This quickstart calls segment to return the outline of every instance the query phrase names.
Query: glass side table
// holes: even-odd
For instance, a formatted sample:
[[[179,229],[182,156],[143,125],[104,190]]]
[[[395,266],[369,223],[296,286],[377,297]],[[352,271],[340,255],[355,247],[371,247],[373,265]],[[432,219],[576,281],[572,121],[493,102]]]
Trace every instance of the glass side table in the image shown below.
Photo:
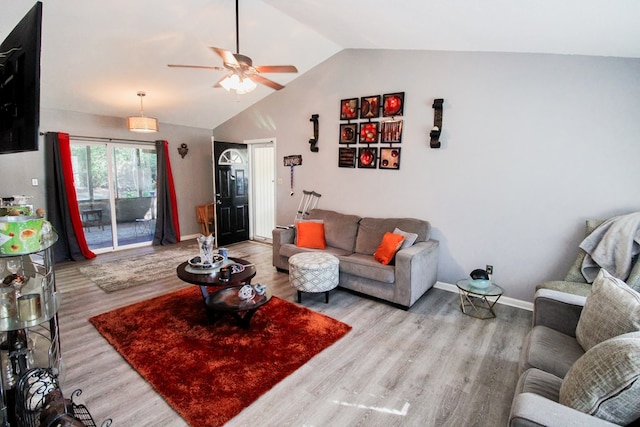
[[[487,288],[479,288],[473,286],[473,281],[469,279],[458,280],[456,284],[459,291],[460,301],[460,307],[462,312],[467,315],[481,319],[489,319],[497,317],[493,308],[504,292],[502,288],[492,282]]]

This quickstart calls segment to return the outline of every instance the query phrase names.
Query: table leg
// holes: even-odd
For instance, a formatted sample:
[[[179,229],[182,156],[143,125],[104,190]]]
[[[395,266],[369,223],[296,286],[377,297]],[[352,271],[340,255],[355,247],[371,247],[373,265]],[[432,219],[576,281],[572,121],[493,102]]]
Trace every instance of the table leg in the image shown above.
[[[207,308],[207,316],[208,324],[211,325],[215,323],[223,317],[226,313],[232,316],[239,326],[243,328],[248,330],[250,327],[250,322],[253,316],[258,309],[258,308],[248,310],[241,312],[227,312],[215,311],[211,309]],[[244,312],[244,315],[240,314]]]
[[[495,300],[491,301],[485,296],[476,296],[459,288],[460,304],[461,310],[464,314],[484,320],[488,319],[495,318],[496,314],[493,308],[502,295],[498,295]],[[488,315],[483,316],[479,313],[484,310],[484,311],[488,311]],[[474,312],[467,312],[466,308],[472,308]],[[473,301],[475,300],[480,300],[480,304]]]
[[[237,312],[235,312],[231,313],[241,327],[245,329],[249,329],[251,319],[257,310],[257,308],[253,309],[251,309],[246,311],[243,317]]]

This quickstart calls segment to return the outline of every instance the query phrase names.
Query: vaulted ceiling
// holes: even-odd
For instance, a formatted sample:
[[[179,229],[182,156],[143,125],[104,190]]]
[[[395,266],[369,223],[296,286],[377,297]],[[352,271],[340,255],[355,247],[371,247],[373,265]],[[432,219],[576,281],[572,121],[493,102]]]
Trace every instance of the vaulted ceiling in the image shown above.
[[[299,74],[268,74],[269,78],[284,85],[341,50],[351,48],[544,53],[627,57],[640,58],[640,2],[633,0],[540,0],[536,1],[516,0],[408,0],[393,2],[386,0],[240,0],[240,53],[250,56],[257,65],[292,64],[298,68]],[[138,91],[145,90],[145,114],[159,118],[160,122],[204,128],[213,128],[272,92],[270,88],[260,87],[250,94],[239,96],[211,86],[226,73],[214,70],[168,68],[166,64],[181,64],[221,66],[221,59],[208,48],[214,45],[235,52],[235,2],[231,0],[112,0],[107,3],[82,0],[43,0],[41,107],[120,117],[139,113]],[[6,36],[34,4],[34,0],[0,0],[0,41]]]

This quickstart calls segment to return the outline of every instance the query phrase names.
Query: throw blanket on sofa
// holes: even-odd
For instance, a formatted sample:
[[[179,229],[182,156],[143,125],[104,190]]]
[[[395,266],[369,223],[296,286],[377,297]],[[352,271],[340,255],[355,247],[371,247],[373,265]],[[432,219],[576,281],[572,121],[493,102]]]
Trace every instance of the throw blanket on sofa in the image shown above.
[[[598,273],[599,269],[603,268],[616,277],[622,280],[626,280],[630,273],[634,257],[640,253],[640,212],[610,218],[604,222],[582,241],[579,247],[587,253],[584,259],[581,270],[587,282],[592,283]]]

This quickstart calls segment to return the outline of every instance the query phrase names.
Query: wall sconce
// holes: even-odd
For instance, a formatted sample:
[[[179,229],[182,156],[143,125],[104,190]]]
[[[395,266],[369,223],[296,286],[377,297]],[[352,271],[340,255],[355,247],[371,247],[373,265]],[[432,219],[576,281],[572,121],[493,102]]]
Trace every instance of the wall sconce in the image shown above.
[[[442,121],[443,103],[443,99],[434,99],[434,102],[432,106],[434,109],[434,125],[430,132],[430,148],[440,148],[441,144],[439,140],[442,130]]]
[[[313,114],[310,119],[311,122],[313,122],[313,136],[314,137],[309,140],[310,147],[310,151],[313,152],[317,152],[320,150],[317,146],[319,136],[319,132],[318,128],[319,124],[319,115],[317,114]]]
[[[188,152],[188,147],[186,143],[182,143],[180,147],[177,148],[178,151],[182,158],[184,159]]]

